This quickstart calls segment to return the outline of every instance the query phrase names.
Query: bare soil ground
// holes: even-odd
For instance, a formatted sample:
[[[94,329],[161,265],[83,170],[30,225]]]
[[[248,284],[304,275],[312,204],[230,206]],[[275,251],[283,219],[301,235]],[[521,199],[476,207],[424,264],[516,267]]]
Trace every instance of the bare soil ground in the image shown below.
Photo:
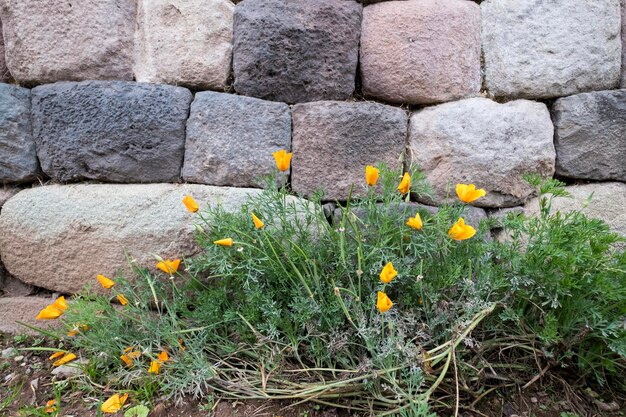
[[[547,375],[526,390],[516,387],[505,390],[495,390],[475,403],[460,403],[458,417],[622,417],[626,415],[626,402],[610,391],[608,386],[600,396],[587,388],[574,388],[557,375]],[[0,417],[21,417],[38,416],[36,409],[42,410],[46,402],[53,397],[53,378],[47,352],[21,350],[36,343],[40,346],[46,346],[46,340],[0,334],[0,351],[18,349],[0,360]],[[203,401],[190,399],[178,406],[168,402],[156,401],[148,417],[360,417],[341,409],[326,408],[313,404],[295,404],[291,403],[254,401],[237,402],[216,400],[212,406]],[[88,417],[98,416],[95,406],[100,399],[91,397],[73,386],[70,394],[64,396],[59,416]],[[453,393],[440,393],[438,400],[450,406],[437,411],[439,416],[455,416]]]

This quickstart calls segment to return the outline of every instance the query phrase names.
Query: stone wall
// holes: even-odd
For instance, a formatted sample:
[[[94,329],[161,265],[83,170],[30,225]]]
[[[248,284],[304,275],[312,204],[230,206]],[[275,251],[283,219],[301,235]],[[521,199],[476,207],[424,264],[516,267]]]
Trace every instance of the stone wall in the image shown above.
[[[363,182],[363,166],[383,162],[397,168],[419,163],[435,188],[434,199],[413,196],[418,203],[436,205],[445,200],[450,182],[471,182],[487,189],[488,197],[479,202],[486,211],[535,203],[522,175],[532,173],[567,179],[578,201],[595,191],[590,213],[608,219],[613,228],[626,236],[626,89],[626,30],[626,6],[619,1],[447,0],[366,1],[340,0],[86,0],[74,3],[45,0],[0,0],[0,109],[0,207],[8,199],[0,214],[0,257],[9,273],[19,280],[54,291],[75,292],[99,273],[112,274],[125,263],[122,248],[130,248],[138,263],[151,264],[148,252],[165,257],[192,255],[191,217],[180,211],[179,199],[190,191],[205,203],[225,202],[235,209],[261,182],[257,179],[274,168],[271,152],[281,149],[294,150],[290,181],[292,191],[306,198],[322,186],[328,200],[345,200],[351,184]]]

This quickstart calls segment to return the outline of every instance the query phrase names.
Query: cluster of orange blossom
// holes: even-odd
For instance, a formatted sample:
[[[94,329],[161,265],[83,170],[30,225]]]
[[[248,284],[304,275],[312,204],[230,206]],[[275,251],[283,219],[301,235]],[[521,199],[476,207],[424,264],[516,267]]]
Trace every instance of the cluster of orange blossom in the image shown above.
[[[448,231],[448,235],[451,239],[459,241],[465,240],[472,237],[476,234],[476,230],[470,225],[466,225],[464,220],[461,216],[451,227]],[[474,184],[456,184],[456,192],[459,200],[466,203],[470,203],[486,195],[485,189],[476,189]],[[387,312],[394,304],[384,291],[384,286],[382,291],[378,291],[376,307],[382,313]],[[388,262],[380,273],[380,279],[386,287],[398,274],[391,262]],[[379,169],[369,165],[365,169],[365,174],[366,184],[371,187],[376,185],[379,175]],[[410,193],[410,184],[411,178],[409,173],[405,172],[397,189],[400,193],[405,194]],[[406,224],[417,231],[423,229],[423,221],[417,212],[414,217],[410,217]]]
[[[448,236],[452,239],[459,241],[465,240],[474,236],[476,231],[472,226],[466,225],[463,218],[459,218],[451,227],[448,231]],[[465,203],[470,203],[481,197],[486,195],[485,189],[476,189],[474,184],[457,184],[456,191],[458,198]],[[281,171],[285,171],[289,169],[292,153],[287,153],[284,149],[273,153],[276,163],[277,168]],[[384,286],[382,291],[378,291],[378,294],[376,306],[381,313],[387,312],[393,305],[393,303],[384,291]],[[389,284],[398,274],[390,261],[383,269],[380,274],[380,278],[384,285]],[[379,177],[379,170],[373,166],[369,165],[365,167],[365,176],[366,184],[371,187],[375,186]],[[409,173],[405,172],[397,188],[400,193],[405,194],[410,193],[411,177]],[[414,217],[410,217],[406,224],[417,231],[423,229],[423,221],[417,212]],[[190,212],[194,212],[198,211],[199,207],[195,200],[190,196],[186,196],[183,200],[184,204]],[[213,241],[215,245],[226,247],[233,247],[234,241],[232,238],[228,237]],[[264,227],[264,222],[251,211],[251,218],[256,228],[260,229]]]

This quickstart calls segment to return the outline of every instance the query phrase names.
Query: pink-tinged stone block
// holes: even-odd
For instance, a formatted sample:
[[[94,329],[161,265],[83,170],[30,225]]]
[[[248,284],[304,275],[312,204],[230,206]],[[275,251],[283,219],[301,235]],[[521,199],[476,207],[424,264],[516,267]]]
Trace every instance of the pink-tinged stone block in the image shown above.
[[[480,8],[476,3],[465,0],[411,0],[378,3],[364,8],[361,34],[360,65],[364,94],[395,103],[421,104],[438,103],[478,95],[481,85],[480,48]]]
[[[4,41],[6,52],[6,64],[13,78],[22,85],[35,85],[60,81],[73,81],[101,79],[133,80],[132,59],[134,47],[133,37],[136,17],[136,2],[132,0],[87,0],[73,1],[43,0],[0,0],[0,16],[2,20]]]

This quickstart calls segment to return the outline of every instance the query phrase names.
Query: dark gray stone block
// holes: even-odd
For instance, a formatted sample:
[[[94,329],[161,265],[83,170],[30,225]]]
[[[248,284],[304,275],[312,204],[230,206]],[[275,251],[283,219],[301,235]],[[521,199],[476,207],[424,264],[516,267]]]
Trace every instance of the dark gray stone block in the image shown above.
[[[33,141],[30,111],[30,90],[6,84],[0,84],[0,184],[18,183],[31,181],[37,177],[39,170],[34,139]]]
[[[559,99],[555,103],[553,109],[553,119],[555,127],[556,173],[562,176],[574,178],[598,180],[615,180],[626,181],[626,90],[585,93]]]
[[[236,6],[234,25],[234,51],[233,62],[235,78],[234,87],[238,93],[270,100],[292,103],[320,100],[342,100],[350,97],[354,91],[362,10],[362,5],[352,0],[255,0],[242,2]]]
[[[261,177],[275,170],[275,162],[272,153],[282,149],[289,151],[291,147],[291,117],[289,105],[229,94],[212,92],[197,93],[191,107],[190,117],[187,123],[187,136],[183,172],[184,181],[215,185],[224,185],[242,187],[259,187],[264,185]]]
[[[185,88],[163,85],[117,81],[87,81],[83,82],[64,82],[36,87],[32,92],[33,132],[43,171],[54,179],[61,181],[73,181],[89,179],[116,182],[169,182],[178,180],[183,160],[185,136],[185,125],[192,96],[190,91]]]

